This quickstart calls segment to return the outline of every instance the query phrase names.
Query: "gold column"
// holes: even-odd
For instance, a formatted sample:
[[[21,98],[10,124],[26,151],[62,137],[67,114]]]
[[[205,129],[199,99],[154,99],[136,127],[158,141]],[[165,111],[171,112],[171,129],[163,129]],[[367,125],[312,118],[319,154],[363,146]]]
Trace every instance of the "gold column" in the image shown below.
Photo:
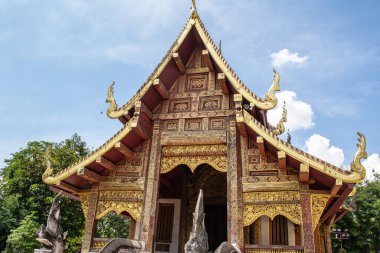
[[[143,212],[141,221],[140,240],[145,241],[146,243],[146,250],[153,252],[153,238],[155,226],[156,218],[156,213],[158,193],[159,181],[160,174],[161,148],[161,121],[155,121],[153,127],[153,131],[151,141],[151,146],[150,150],[148,167],[146,173],[145,189],[144,193]]]

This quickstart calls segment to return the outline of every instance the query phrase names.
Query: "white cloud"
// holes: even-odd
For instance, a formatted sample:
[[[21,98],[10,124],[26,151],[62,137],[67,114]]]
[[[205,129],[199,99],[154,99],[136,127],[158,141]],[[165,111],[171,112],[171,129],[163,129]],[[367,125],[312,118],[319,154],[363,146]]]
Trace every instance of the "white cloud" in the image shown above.
[[[305,65],[309,57],[308,55],[301,57],[300,58],[299,53],[292,53],[287,49],[283,49],[275,53],[273,53],[269,56],[272,58],[272,65],[279,68],[280,67],[289,64],[294,64],[299,67]]]
[[[276,94],[279,101],[278,105],[275,109],[268,111],[268,120],[272,125],[277,126],[276,125],[281,117],[282,113],[282,107],[285,100],[288,113],[287,114],[287,123],[284,125],[291,131],[302,129],[308,129],[314,126],[313,118],[314,114],[310,104],[308,104],[302,101],[297,99],[297,94],[293,91],[284,90]]]
[[[344,154],[343,150],[337,147],[330,145],[330,140],[323,136],[316,134],[311,135],[306,141],[305,146],[306,153],[307,152],[319,158],[339,167],[343,166],[344,159]]]
[[[379,174],[380,172],[380,159],[379,154],[374,153],[374,154],[369,155],[367,159],[363,161],[363,165],[366,169],[366,174],[367,172],[366,178],[369,180],[373,180],[374,178],[374,174],[377,173]]]

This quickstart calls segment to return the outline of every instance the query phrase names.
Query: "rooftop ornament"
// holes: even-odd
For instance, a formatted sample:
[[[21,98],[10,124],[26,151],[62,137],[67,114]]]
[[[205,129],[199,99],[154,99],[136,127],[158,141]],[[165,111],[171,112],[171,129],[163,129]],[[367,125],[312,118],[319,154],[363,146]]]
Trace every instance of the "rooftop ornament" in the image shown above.
[[[362,165],[361,160],[367,158],[366,145],[366,139],[364,135],[358,131],[357,132],[358,136],[359,136],[358,140],[359,142],[357,145],[358,149],[352,162],[350,168],[352,173],[353,172],[357,173],[362,177],[360,178],[364,179],[366,175],[366,171],[364,166]]]

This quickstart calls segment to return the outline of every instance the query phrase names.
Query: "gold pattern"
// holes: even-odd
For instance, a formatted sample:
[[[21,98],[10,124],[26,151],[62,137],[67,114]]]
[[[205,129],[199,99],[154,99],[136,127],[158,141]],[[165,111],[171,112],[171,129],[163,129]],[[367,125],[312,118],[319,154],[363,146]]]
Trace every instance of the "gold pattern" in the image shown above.
[[[226,156],[191,156],[189,157],[163,157],[161,161],[161,173],[165,173],[169,172],[175,168],[180,165],[187,165],[190,169],[193,173],[199,165],[204,164],[209,164],[215,169],[221,172],[227,172],[227,160]]]
[[[321,216],[324,210],[328,200],[330,197],[330,195],[324,194],[311,194],[310,196],[311,200],[311,204],[312,208],[311,207],[312,215],[312,225],[313,231],[315,230],[319,222]]]
[[[357,173],[361,176],[362,179],[364,179],[366,175],[366,171],[364,166],[362,165],[361,160],[367,158],[366,145],[366,139],[364,135],[359,132],[356,133],[359,135],[359,140],[358,138],[359,143],[357,145],[358,149],[356,153],[353,161],[351,164],[351,171]]]
[[[291,181],[287,182],[263,182],[247,183],[243,183],[243,191],[245,192],[258,191],[271,191],[296,190],[294,191],[299,190],[299,182],[297,181]]]
[[[284,123],[287,122],[287,111],[285,103],[284,102],[282,116],[276,127],[273,131],[274,135],[278,136],[279,135],[283,134],[285,131]]]
[[[85,219],[87,219],[88,210],[89,206],[89,202],[91,195],[90,193],[80,193],[79,196],[81,204],[82,209]]]
[[[165,156],[181,156],[200,155],[204,155],[221,154],[225,154],[227,153],[227,149],[226,145],[179,145],[177,146],[164,146],[162,149],[162,155]]]
[[[51,157],[51,145],[49,145],[46,150],[45,152],[44,161],[46,168],[45,172],[42,175],[42,179],[43,181],[47,178],[51,176],[53,173],[53,169],[51,167],[51,161],[50,163]]]
[[[128,212],[135,220],[140,221],[141,217],[142,204],[141,204],[143,196],[143,191],[99,191],[99,198],[98,202],[97,207],[96,219],[100,219],[108,213],[112,211],[117,212],[115,213],[120,214],[123,212]]]
[[[278,201],[295,201],[300,199],[300,196],[298,191],[284,191],[280,192],[253,192],[245,193],[243,194],[243,198],[244,202],[257,202]]]
[[[282,215],[288,219],[295,224],[302,225],[301,209],[300,204],[274,204],[260,205],[255,204],[253,205],[244,205],[244,226],[248,226],[252,224],[255,220],[264,215],[268,216],[272,220],[278,215]]]
[[[131,217],[137,221],[141,220],[142,202],[131,202],[109,201],[98,201],[98,206],[96,215],[96,219],[100,219],[110,212],[114,211],[118,214],[120,214],[124,212],[128,212],[128,214],[132,216]]]

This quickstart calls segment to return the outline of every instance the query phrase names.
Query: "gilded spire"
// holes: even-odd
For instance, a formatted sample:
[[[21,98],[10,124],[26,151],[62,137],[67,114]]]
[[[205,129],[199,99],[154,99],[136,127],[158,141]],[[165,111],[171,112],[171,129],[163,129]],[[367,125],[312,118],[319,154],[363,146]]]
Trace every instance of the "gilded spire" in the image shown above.
[[[366,145],[366,140],[365,136],[358,131],[357,130],[357,134],[359,135],[358,141],[360,142],[357,145],[358,149],[352,162],[350,168],[351,166],[351,171],[354,172],[358,173],[360,175],[362,179],[364,179],[366,175],[366,171],[364,166],[362,165],[361,160],[367,158]]]
[[[46,168],[46,169],[42,176],[43,181],[47,178],[51,176],[53,172],[52,168],[51,167],[51,161],[50,163],[51,157],[51,150],[52,146],[50,144],[45,151],[44,161]]]
[[[192,18],[196,18],[198,15],[196,5],[196,0],[192,0]]]
[[[107,96],[106,103],[110,103],[110,104],[107,110],[107,115],[108,117],[112,118],[114,117],[111,117],[111,113],[117,111],[118,107],[113,95],[114,93],[114,86],[115,82],[113,80],[108,89],[108,91]]]
[[[283,134],[285,131],[284,123],[287,122],[287,111],[285,102],[284,101],[282,116],[278,123],[277,124],[276,128],[273,130],[273,134],[277,135],[275,136]]]

